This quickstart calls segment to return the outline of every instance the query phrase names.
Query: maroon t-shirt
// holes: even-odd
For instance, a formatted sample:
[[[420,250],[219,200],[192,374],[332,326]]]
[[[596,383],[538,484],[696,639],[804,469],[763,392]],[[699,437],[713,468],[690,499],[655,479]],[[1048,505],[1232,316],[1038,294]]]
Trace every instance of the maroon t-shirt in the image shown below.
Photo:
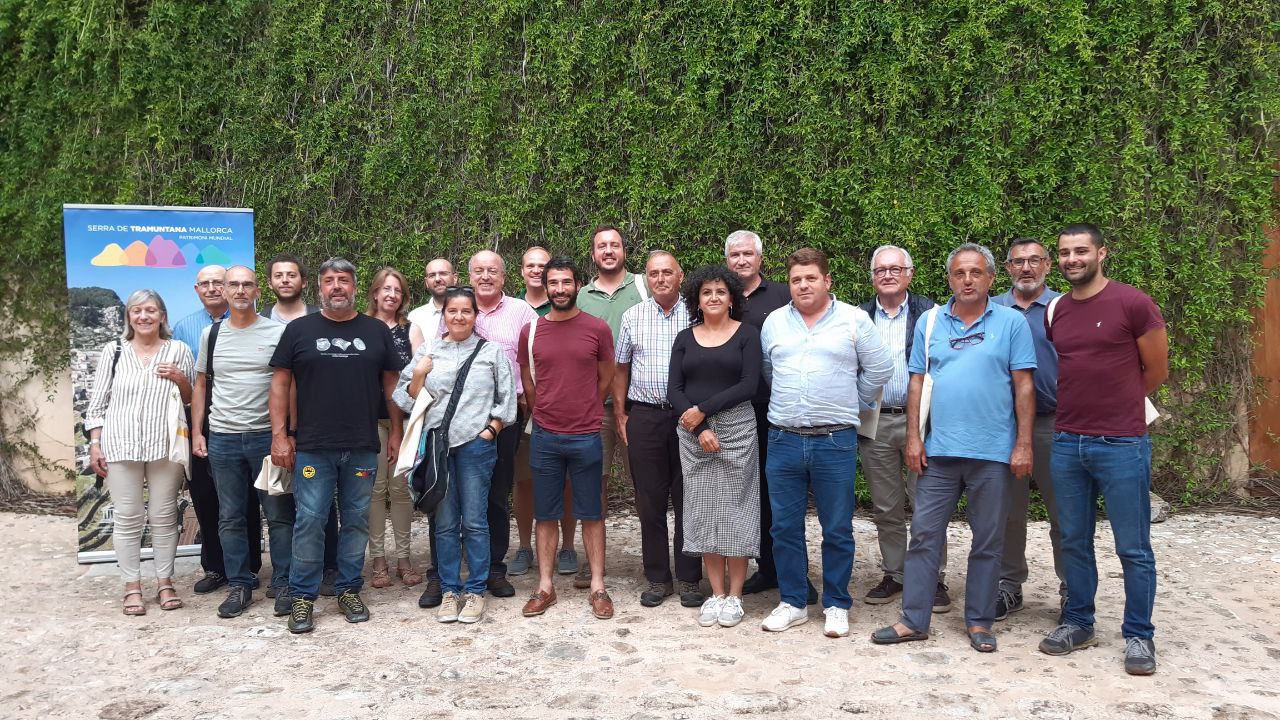
[[[1147,434],[1144,409],[1145,383],[1136,340],[1152,330],[1162,328],[1165,324],[1159,309],[1151,298],[1136,288],[1111,279],[1103,290],[1086,300],[1074,300],[1068,292],[1056,303],[1051,325],[1046,312],[1047,336],[1057,350],[1059,365],[1057,388],[1058,405],[1055,430],[1094,436],[1139,436]]]
[[[600,432],[604,407],[598,393],[597,365],[600,361],[614,361],[612,332],[605,322],[585,312],[581,312],[569,320],[554,321],[547,317],[539,318],[533,344],[533,370],[535,385],[534,421],[543,429],[558,434],[582,435]],[[529,364],[528,341],[531,322],[521,330],[518,351],[518,363],[522,368]]]

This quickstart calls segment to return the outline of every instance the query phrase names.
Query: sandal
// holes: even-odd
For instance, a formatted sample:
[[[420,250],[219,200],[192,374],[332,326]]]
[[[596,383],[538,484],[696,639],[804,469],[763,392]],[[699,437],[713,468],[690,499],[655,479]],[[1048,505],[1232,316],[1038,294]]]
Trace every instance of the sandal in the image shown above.
[[[906,635],[899,635],[894,626],[890,625],[873,632],[871,639],[873,643],[884,645],[928,640],[929,636],[926,632],[915,631]]]
[[[423,575],[411,566],[406,567],[398,567],[396,572],[402,581],[405,587],[412,587],[423,582]]]
[[[974,650],[983,653],[988,653],[995,652],[997,648],[997,642],[995,637],[989,632],[979,630],[975,631],[967,632],[969,639],[969,643]]]
[[[372,570],[370,583],[372,587],[380,589],[389,587],[393,584],[387,567],[378,567],[374,566]]]
[[[140,588],[138,589],[127,589],[123,597],[123,614],[127,616],[141,616],[146,614],[146,608],[142,601],[143,594]],[[136,595],[140,601],[136,603],[130,603],[129,598]]]
[[[176,589],[171,582],[169,584],[159,585],[156,594],[156,599],[161,609],[165,611],[175,610],[183,607],[183,601],[177,595]],[[162,594],[167,591],[174,594],[170,597],[165,599]]]

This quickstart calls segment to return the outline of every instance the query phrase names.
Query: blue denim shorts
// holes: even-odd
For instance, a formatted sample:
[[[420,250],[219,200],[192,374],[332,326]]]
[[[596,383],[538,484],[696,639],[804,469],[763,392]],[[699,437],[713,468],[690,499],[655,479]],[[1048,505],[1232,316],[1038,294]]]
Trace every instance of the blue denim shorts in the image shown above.
[[[529,454],[533,489],[534,519],[540,521],[558,521],[564,516],[564,480],[567,472],[571,482],[574,515],[578,520],[603,520],[602,493],[602,476],[603,454],[601,437],[599,432],[582,435],[557,434],[542,429],[535,424],[532,434]]]

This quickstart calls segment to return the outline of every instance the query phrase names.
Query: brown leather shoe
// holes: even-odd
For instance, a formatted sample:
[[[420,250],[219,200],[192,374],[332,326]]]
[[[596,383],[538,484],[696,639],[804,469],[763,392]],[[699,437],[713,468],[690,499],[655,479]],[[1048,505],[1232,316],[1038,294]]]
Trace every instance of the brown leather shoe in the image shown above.
[[[557,599],[554,589],[548,593],[536,589],[522,609],[522,614],[526,617],[531,617],[543,614],[552,605],[556,603]]]
[[[612,619],[614,612],[614,607],[611,599],[606,591],[602,590],[591,593],[590,597],[590,602],[592,613],[597,619]]]

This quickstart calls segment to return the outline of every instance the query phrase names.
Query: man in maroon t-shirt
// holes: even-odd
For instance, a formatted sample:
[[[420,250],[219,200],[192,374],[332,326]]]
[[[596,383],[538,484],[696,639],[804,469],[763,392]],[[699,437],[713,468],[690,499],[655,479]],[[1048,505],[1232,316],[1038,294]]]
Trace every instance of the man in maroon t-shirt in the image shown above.
[[[534,419],[530,450],[538,558],[546,559],[539,563],[539,585],[523,608],[524,616],[542,615],[556,600],[552,575],[564,499],[564,479],[567,470],[571,480],[574,516],[582,522],[582,534],[591,574],[589,599],[593,615],[601,620],[613,617],[613,604],[603,585],[605,539],[603,522],[601,425],[604,398],[608,392],[614,371],[613,336],[607,323],[577,308],[577,295],[582,284],[580,271],[569,257],[555,257],[543,269],[544,284],[553,309],[545,316],[526,325],[519,336],[518,359],[526,400]]]
[[[1126,640],[1125,671],[1144,676],[1155,672],[1154,627],[1151,620],[1156,587],[1155,560],[1150,541],[1150,479],[1151,447],[1146,427],[1145,398],[1166,380],[1168,373],[1168,338],[1163,318],[1151,297],[1130,286],[1104,277],[1101,266],[1107,255],[1101,231],[1092,224],[1072,224],[1061,230],[1058,240],[1059,267],[1073,290],[1050,303],[1045,316],[1046,333],[1059,358],[1057,414],[1051,464],[1052,480],[1057,501],[1067,598],[1057,626],[1038,646],[1042,652],[1058,656],[1095,643],[1094,620],[1097,573],[1093,543],[1099,492],[1104,498],[1117,552],[1122,564],[1126,599],[1122,632]]]

